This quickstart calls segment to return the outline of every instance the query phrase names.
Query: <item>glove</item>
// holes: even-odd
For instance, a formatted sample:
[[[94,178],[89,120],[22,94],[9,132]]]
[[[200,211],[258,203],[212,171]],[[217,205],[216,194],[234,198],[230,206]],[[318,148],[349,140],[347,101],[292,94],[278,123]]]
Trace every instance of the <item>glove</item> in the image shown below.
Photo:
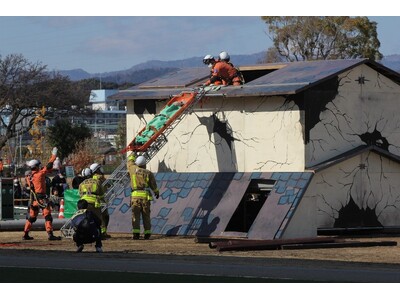
[[[52,150],[52,155],[56,155],[55,156],[57,155],[57,151],[58,151],[57,147],[54,147]]]

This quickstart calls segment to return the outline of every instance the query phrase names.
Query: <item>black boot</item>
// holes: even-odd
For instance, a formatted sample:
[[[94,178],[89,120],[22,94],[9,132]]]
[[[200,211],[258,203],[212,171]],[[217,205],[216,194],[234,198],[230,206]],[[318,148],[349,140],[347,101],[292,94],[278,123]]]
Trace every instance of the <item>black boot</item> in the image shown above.
[[[106,233],[102,233],[101,235],[101,239],[104,240],[111,238],[111,235],[110,235]]]
[[[29,232],[25,232],[25,233],[22,239],[25,240],[33,240],[34,238],[29,236]]]
[[[49,232],[48,235],[48,240],[61,240],[61,237],[57,236],[55,236],[54,237],[53,232]]]
[[[133,239],[136,240],[138,240],[140,238],[140,234],[138,233],[134,233],[133,235]]]

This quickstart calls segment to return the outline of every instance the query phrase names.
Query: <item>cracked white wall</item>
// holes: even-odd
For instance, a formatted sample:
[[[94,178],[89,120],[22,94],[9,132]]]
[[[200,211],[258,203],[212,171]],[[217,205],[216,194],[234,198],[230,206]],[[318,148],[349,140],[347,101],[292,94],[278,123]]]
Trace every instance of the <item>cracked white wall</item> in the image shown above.
[[[310,198],[317,203],[317,227],[322,228],[332,228],[337,220],[342,217],[339,212],[348,205],[351,198],[357,206],[357,208],[349,219],[363,218],[367,210],[373,211],[378,222],[383,226],[398,226],[400,218],[400,188],[399,183],[400,165],[371,151],[351,158],[329,168],[316,173],[302,201],[306,201]],[[353,220],[347,220],[350,224]]]
[[[168,142],[164,147],[150,163],[151,171],[158,171],[158,166],[161,161],[171,170],[179,172],[243,172],[304,171],[304,151],[303,128],[301,124],[301,112],[293,102],[285,102],[285,97],[259,97],[237,98],[208,97],[195,107],[194,112],[184,118],[168,137]],[[127,129],[128,133],[127,140],[131,141],[135,135],[129,135],[130,132],[138,133],[155,115],[144,114],[142,118],[132,114],[133,107],[128,105]],[[157,112],[164,106],[166,102],[158,102]]]
[[[365,65],[361,65],[344,73],[339,76],[339,88],[337,96],[331,102],[327,104],[326,109],[319,114],[319,123],[314,126],[310,132],[310,141],[306,146],[306,166],[312,166],[317,164],[355,148],[361,145],[367,145],[359,136],[367,133],[371,134],[375,132],[380,134],[386,139],[389,144],[388,151],[396,155],[400,155],[400,133],[399,104],[400,87],[392,81],[376,71]],[[363,84],[359,83],[360,78],[364,80]],[[384,142],[377,139],[376,144]]]
[[[339,90],[336,96],[319,115],[319,122],[310,130],[310,141],[306,146],[306,166],[313,166],[337,156],[362,145],[375,145],[396,155],[400,155],[400,139],[399,104],[400,87],[389,79],[366,65],[361,65],[344,73],[339,76]],[[371,224],[379,224],[383,226],[398,226],[400,218],[400,188],[398,184],[400,177],[400,168],[399,164],[372,152],[368,152],[331,167],[316,174],[307,190],[305,198],[310,197],[316,201],[318,217],[317,226],[322,228],[360,226],[371,226]],[[346,206],[352,213],[344,214]],[[350,202],[355,202],[355,208]]]

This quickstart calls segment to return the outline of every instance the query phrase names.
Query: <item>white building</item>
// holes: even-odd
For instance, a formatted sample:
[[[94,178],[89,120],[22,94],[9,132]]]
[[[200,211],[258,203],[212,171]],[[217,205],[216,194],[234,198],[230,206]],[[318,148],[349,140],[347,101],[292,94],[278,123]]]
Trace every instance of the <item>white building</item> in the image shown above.
[[[169,235],[238,236],[253,239],[269,239],[315,237],[318,230],[333,230],[353,228],[377,228],[400,227],[400,132],[399,118],[400,74],[378,63],[366,59],[302,62],[259,65],[241,69],[247,83],[238,87],[229,86],[207,94],[188,116],[184,118],[168,137],[168,141],[147,166],[156,176],[161,196],[152,206],[152,232]],[[113,97],[127,100],[127,141],[132,140],[136,134],[158,114],[170,97],[184,91],[191,91],[209,77],[209,69],[184,69],[121,92]],[[109,208],[111,231],[129,232],[131,228],[129,205],[130,186],[116,199]]]
[[[118,127],[120,122],[126,122],[126,108],[124,100],[109,100],[108,97],[117,93],[119,90],[110,90],[103,89],[99,90],[92,90],[90,94],[89,101],[91,107],[95,112],[93,116],[87,117],[83,120],[78,120],[87,124],[93,131],[95,136],[105,140],[109,141],[114,145],[114,138],[117,132]]]

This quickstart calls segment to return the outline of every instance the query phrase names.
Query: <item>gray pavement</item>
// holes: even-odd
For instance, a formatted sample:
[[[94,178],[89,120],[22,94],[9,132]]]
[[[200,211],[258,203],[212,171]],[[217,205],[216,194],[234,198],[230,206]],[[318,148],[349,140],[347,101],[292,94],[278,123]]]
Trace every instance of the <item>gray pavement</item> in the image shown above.
[[[395,283],[400,282],[400,271],[396,265],[330,262],[256,258],[222,257],[208,256],[199,256],[145,255],[117,253],[75,253],[59,251],[49,251],[44,255],[33,251],[28,253],[24,250],[23,255],[15,250],[0,250],[0,267],[27,268],[42,268],[72,270],[109,271],[162,274],[199,275],[264,278],[311,282],[352,282]]]

